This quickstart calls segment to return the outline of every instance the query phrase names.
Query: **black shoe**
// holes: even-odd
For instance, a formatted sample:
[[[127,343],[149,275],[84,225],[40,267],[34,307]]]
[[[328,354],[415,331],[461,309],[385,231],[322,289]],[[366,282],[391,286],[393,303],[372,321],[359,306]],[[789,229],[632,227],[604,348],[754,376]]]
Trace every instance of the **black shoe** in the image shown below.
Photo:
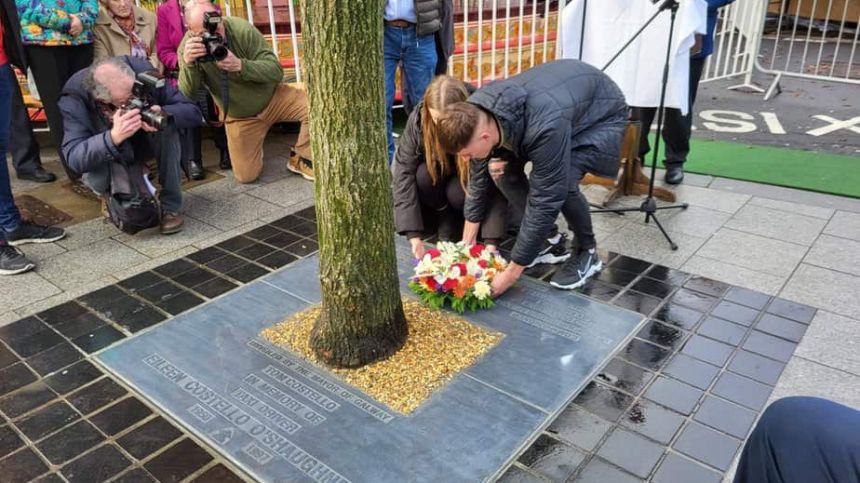
[[[16,246],[28,243],[48,243],[57,241],[65,237],[65,231],[60,228],[47,226],[43,226],[27,222],[22,222],[16,229],[11,232],[6,233],[6,239],[9,245]]]
[[[27,180],[36,182],[41,183],[47,183],[55,181],[56,177],[53,173],[46,171],[43,167],[39,166],[32,172],[17,173],[18,179],[23,180]]]
[[[570,251],[567,249],[566,244],[567,237],[564,233],[560,233],[556,242],[552,243],[548,240],[545,239],[538,255],[526,268],[530,268],[538,264],[556,264],[561,263],[569,259],[571,255]]]
[[[679,184],[683,181],[684,177],[684,172],[682,166],[671,166],[666,168],[665,178],[665,182],[669,184],[675,185]]]
[[[550,284],[557,288],[569,290],[578,288],[584,285],[588,280],[602,269],[602,262],[599,258],[595,249],[579,251],[576,256],[567,261],[551,278]]]
[[[26,272],[35,268],[35,264],[28,260],[21,251],[9,245],[3,244],[0,247],[0,275],[13,275]]]
[[[205,178],[205,173],[202,167],[202,161],[197,161],[191,160],[193,161],[189,161],[189,178],[192,180],[201,180]]]
[[[220,169],[225,170],[232,170],[232,165],[230,156],[228,150],[220,150],[220,158],[219,165]]]

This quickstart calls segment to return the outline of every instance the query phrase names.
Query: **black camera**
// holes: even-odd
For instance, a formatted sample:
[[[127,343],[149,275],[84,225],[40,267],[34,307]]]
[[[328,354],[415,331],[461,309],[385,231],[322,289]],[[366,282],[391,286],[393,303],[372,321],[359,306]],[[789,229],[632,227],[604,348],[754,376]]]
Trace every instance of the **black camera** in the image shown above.
[[[123,107],[124,110],[129,111],[135,109],[139,110],[143,122],[152,127],[161,130],[169,126],[174,121],[170,114],[163,111],[156,111],[152,110],[153,103],[153,92],[164,87],[166,81],[155,73],[142,72],[137,74],[132,90],[132,95]]]
[[[222,21],[222,17],[217,11],[204,12],[203,23],[205,30],[201,37],[202,42],[206,49],[207,54],[199,59],[200,62],[205,62],[220,61],[226,58],[228,54],[228,49],[224,43],[224,39],[220,34],[216,32]]]

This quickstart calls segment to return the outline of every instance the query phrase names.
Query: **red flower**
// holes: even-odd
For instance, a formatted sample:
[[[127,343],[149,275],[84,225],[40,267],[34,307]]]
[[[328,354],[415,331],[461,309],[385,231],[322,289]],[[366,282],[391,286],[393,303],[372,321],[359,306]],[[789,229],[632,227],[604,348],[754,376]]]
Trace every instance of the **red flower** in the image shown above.
[[[431,259],[435,259],[436,258],[440,255],[440,251],[436,249],[431,249],[426,252],[431,256]]]
[[[443,290],[447,292],[452,290],[458,286],[458,281],[450,278],[446,280],[442,286]]]
[[[458,263],[453,265],[453,267],[459,268],[460,272],[460,275],[463,276],[467,274],[467,269],[465,264],[462,263]]]
[[[439,287],[438,281],[437,283],[434,278],[429,276],[423,278],[422,281],[430,291],[436,291]]]
[[[471,257],[478,257],[484,249],[484,245],[480,244],[475,244],[470,248],[470,252],[469,252]]]
[[[488,266],[489,265],[487,261],[485,260],[479,260],[477,263],[479,267],[483,268],[481,269],[486,269]]]

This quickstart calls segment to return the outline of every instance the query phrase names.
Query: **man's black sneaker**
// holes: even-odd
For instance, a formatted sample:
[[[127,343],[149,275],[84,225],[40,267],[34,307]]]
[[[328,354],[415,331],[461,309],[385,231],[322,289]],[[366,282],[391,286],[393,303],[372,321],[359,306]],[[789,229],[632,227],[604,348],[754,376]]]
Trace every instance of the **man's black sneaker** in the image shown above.
[[[570,251],[567,249],[566,244],[567,236],[563,233],[559,233],[554,243],[545,239],[538,255],[526,268],[530,268],[538,264],[556,264],[561,263],[569,259],[571,255]]]
[[[22,222],[16,229],[11,232],[6,233],[5,237],[9,245],[14,246],[30,243],[48,243],[57,241],[65,237],[65,231],[61,228],[39,225],[28,222]]]
[[[35,264],[28,260],[22,252],[18,249],[3,243],[0,247],[0,275],[14,275],[29,271],[35,268]]]
[[[577,251],[576,256],[567,261],[551,278],[550,283],[553,286],[562,289],[570,290],[578,288],[584,285],[588,280],[602,269],[602,262],[599,258],[595,249]]]

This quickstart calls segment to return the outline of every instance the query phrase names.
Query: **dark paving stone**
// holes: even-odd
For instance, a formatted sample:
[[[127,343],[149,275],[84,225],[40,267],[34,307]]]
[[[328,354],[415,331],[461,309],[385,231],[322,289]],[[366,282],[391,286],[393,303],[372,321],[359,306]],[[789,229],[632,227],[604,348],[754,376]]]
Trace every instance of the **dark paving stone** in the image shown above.
[[[0,410],[10,419],[15,418],[30,411],[35,408],[41,406],[57,397],[58,396],[41,381],[25,387],[0,399]]]
[[[293,214],[302,217],[310,221],[316,222],[317,220],[315,206],[310,206],[299,211]]]
[[[102,442],[105,438],[100,432],[87,421],[80,421],[47,438],[37,445],[38,449],[45,455],[49,462],[55,465],[60,465]]]
[[[665,448],[634,433],[620,428],[616,428],[599,450],[598,455],[610,462],[641,478],[647,478],[663,453]]]
[[[0,342],[0,370],[21,361],[5,344],[1,343]]]
[[[193,288],[216,277],[215,274],[202,268],[196,268],[175,277],[173,281],[187,288]]]
[[[629,361],[651,370],[659,370],[671,354],[667,349],[654,345],[638,339],[633,339],[618,355]]]
[[[611,261],[610,265],[611,267],[618,270],[622,270],[639,274],[647,270],[652,264],[649,262],[629,257],[622,255],[620,255]]]
[[[747,409],[713,396],[708,395],[705,399],[702,404],[696,412],[694,419],[713,428],[743,440],[745,439],[756,418],[756,413]]]
[[[317,227],[316,223],[305,221],[291,226],[286,229],[301,236],[310,238],[314,237],[317,233]]]
[[[533,267],[525,269],[523,275],[536,279],[541,279],[545,277],[551,273],[555,272],[556,268],[554,265],[544,264],[539,264]]]
[[[621,422],[622,425],[637,432],[663,444],[668,444],[672,439],[685,420],[684,416],[675,412],[653,403],[642,400],[633,405],[625,415]]]
[[[219,273],[226,273],[244,265],[248,262],[233,255],[226,255],[222,257],[206,263],[207,267]]]
[[[304,257],[314,253],[318,250],[318,245],[315,241],[304,239],[288,246],[283,249],[299,257]]]
[[[277,250],[257,260],[258,263],[272,269],[277,269],[299,259],[297,257],[289,253],[279,250]]]
[[[717,300],[717,298],[684,288],[683,288],[674,293],[670,299],[672,303],[680,305],[702,312],[708,312],[713,306]]]
[[[664,376],[659,376],[645,393],[644,397],[652,401],[656,402],[685,415],[690,415],[704,392],[703,391],[681,382]]]
[[[153,412],[150,409],[136,398],[130,397],[97,413],[89,418],[92,423],[107,435],[114,435],[138,422]]]
[[[740,287],[732,287],[726,294],[724,298],[726,300],[746,306],[758,310],[762,310],[772,298],[770,295]]]
[[[783,363],[749,352],[742,350],[736,353],[728,367],[733,372],[763,383],[775,386],[785,366]]]
[[[695,358],[712,364],[719,367],[723,367],[733,351],[733,347],[704,337],[699,335],[695,335],[686,342],[681,352]]]
[[[148,305],[141,304],[133,313],[125,315],[121,320],[115,322],[130,332],[134,333],[161,322],[167,318],[163,313]]]
[[[597,376],[605,383],[619,389],[634,395],[638,395],[653,378],[654,374],[617,358],[610,360],[605,369]]]
[[[34,483],[66,483],[57,473],[51,473],[44,476],[35,481]]]
[[[33,442],[47,435],[80,418],[80,416],[73,408],[63,401],[58,401],[20,420],[15,423],[19,430]]]
[[[802,323],[807,324],[811,322],[816,312],[815,308],[806,305],[800,304],[783,299],[775,298],[767,309],[767,312]]]
[[[85,356],[73,346],[67,342],[63,342],[47,350],[27,359],[27,364],[38,373],[43,376],[76,362]]]
[[[720,368],[714,366],[693,358],[681,353],[676,354],[665,368],[663,372],[681,381],[703,390],[708,389],[720,370]]]
[[[157,481],[142,468],[136,468],[125,473],[112,481],[115,483],[153,483]],[[219,480],[209,480],[216,483]]]
[[[36,317],[28,317],[7,325],[0,327],[0,340],[7,342],[28,337],[50,328],[46,324]]]
[[[67,338],[72,339],[91,332],[102,326],[106,325],[106,322],[94,314],[89,312],[78,317],[61,324],[54,326],[55,329]]]
[[[202,284],[194,288],[196,292],[208,298],[214,298],[239,286],[230,281],[220,277],[216,277],[216,278],[208,282]]]
[[[602,439],[607,432],[612,428],[613,424],[572,404],[566,408],[548,427],[547,431],[556,435],[561,439],[586,451],[592,451]]]
[[[638,333],[636,337],[667,348],[673,351],[680,347],[686,338],[688,333],[669,325],[664,324],[653,320],[649,320]]]
[[[684,284],[685,288],[706,294],[718,298],[723,296],[727,292],[731,285],[704,277],[698,276],[694,276]]]
[[[625,308],[642,314],[646,316],[650,315],[657,307],[660,304],[661,300],[655,297],[628,290],[623,292],[613,301],[613,305]]]
[[[646,277],[676,286],[682,285],[689,275],[685,272],[673,269],[660,265],[655,265],[643,275]]]
[[[3,458],[24,445],[24,443],[14,430],[10,426],[6,425],[4,426],[0,426],[0,459]]]
[[[515,466],[511,466],[497,481],[497,483],[547,483],[545,479],[534,475],[527,471]]]
[[[120,398],[126,394],[126,390],[121,386],[110,378],[104,378],[67,396],[67,400],[79,411],[85,415],[103,407],[112,402]]]
[[[66,394],[101,376],[102,372],[88,361],[82,360],[72,366],[57,373],[45,379],[45,383],[52,389],[60,394]]]
[[[49,325],[53,326],[67,322],[89,312],[86,308],[74,301],[70,301],[41,312],[35,315]]]
[[[89,483],[99,481],[104,481],[121,472],[131,464],[129,460],[125,458],[115,446],[107,444],[68,464],[61,469],[63,476],[70,482],[84,482]]]
[[[283,232],[270,225],[264,225],[254,229],[245,233],[244,235],[245,237],[260,241],[266,240],[267,238]]]
[[[148,422],[125,435],[117,441],[119,445],[135,458],[141,460],[158,450],[169,445],[169,443],[182,436],[182,433],[167,421],[160,416]]]
[[[603,385],[591,381],[582,392],[575,398],[574,403],[603,418],[615,422],[630,407],[633,401],[633,397]]]
[[[281,249],[285,248],[297,242],[303,238],[293,233],[282,231],[278,231],[278,233],[272,236],[265,239],[265,243]]]
[[[210,262],[226,255],[226,253],[215,246],[212,246],[191,254],[185,257],[197,263],[206,265]]]
[[[595,279],[605,283],[615,285],[619,287],[624,287],[638,277],[638,274],[611,268],[610,266],[602,270],[599,274],[595,276]]]
[[[118,285],[133,293],[139,292],[143,290],[163,282],[164,279],[154,272],[150,271],[147,271],[118,282]]]
[[[32,449],[26,448],[11,455],[4,459],[0,460],[0,474],[5,483],[26,483],[47,472],[48,468]]]
[[[17,363],[0,370],[0,396],[3,396],[37,380],[37,376],[23,363]]]
[[[109,325],[105,325],[92,332],[73,339],[72,342],[82,350],[88,353],[92,353],[109,346],[117,341],[126,338],[124,334],[115,328]]]
[[[242,235],[239,235],[226,240],[215,245],[217,247],[223,250],[230,252],[236,252],[254,244],[255,243],[252,239]]]
[[[691,422],[683,431],[672,447],[678,451],[721,470],[725,471],[729,468],[736,453],[740,447],[741,442],[734,438],[722,434],[695,422]]]
[[[294,214],[291,214],[274,221],[269,224],[280,229],[288,229],[307,220]]]
[[[247,263],[238,268],[227,273],[226,275],[242,283],[248,283],[269,273],[266,269],[251,263]]]
[[[138,322],[141,313],[145,314],[147,308],[152,308],[152,306],[129,295],[123,293],[117,296],[111,303],[107,303],[103,308],[93,308],[106,318],[115,322],[121,325],[132,325]]]
[[[592,458],[575,480],[578,483],[641,483],[642,480],[620,470],[597,458]]]
[[[606,302],[607,302],[621,292],[621,289],[615,286],[600,282],[592,278],[585,286],[580,289],[581,294]]]
[[[57,345],[63,342],[63,338],[55,331],[46,327],[45,330],[19,338],[15,338],[10,340],[6,340],[6,344],[20,357],[27,358],[40,353]]]
[[[222,464],[220,464],[211,468],[193,480],[193,483],[243,483],[244,481],[238,476]]]
[[[751,326],[759,314],[759,311],[732,302],[722,301],[712,310],[711,315],[739,324],[746,326]]]
[[[163,310],[173,315],[177,315],[204,302],[204,300],[191,292],[183,292],[171,298],[158,303],[157,306]]]
[[[794,342],[799,343],[805,333],[808,326],[797,322],[768,313],[765,313],[755,326],[757,330]]]
[[[178,259],[155,268],[154,271],[167,278],[173,278],[194,268],[195,268],[195,264],[187,260],[182,259]]]
[[[747,327],[736,324],[714,317],[707,317],[697,331],[697,333],[724,343],[736,346],[740,344],[748,329]]]
[[[166,483],[179,482],[207,464],[212,458],[207,452],[190,439],[185,439],[146,463],[145,468],[161,482]]]
[[[796,343],[791,342],[756,331],[752,331],[743,346],[744,349],[782,362],[787,363],[791,357],[797,345]]]
[[[518,461],[535,472],[548,477],[556,481],[565,481],[574,473],[585,458],[585,454],[547,435],[541,435],[520,457]]]
[[[78,301],[83,303],[93,309],[103,313],[110,310],[111,306],[117,301],[131,298],[126,293],[116,285],[110,285],[85,295],[79,298]]]
[[[659,320],[686,330],[693,330],[705,314],[700,312],[677,304],[672,302],[668,302],[662,305],[652,317]]]
[[[165,280],[164,281],[138,292],[138,296],[139,296],[153,303],[158,303],[183,292],[183,288],[169,281]]]
[[[249,260],[256,261],[256,260],[272,253],[277,248],[261,243],[254,243],[240,250],[236,251],[236,255],[240,256]]]
[[[659,467],[651,481],[655,483],[718,483],[722,481],[722,475],[706,467],[673,453],[669,453]]]
[[[631,287],[633,290],[660,298],[665,298],[675,290],[674,286],[670,284],[646,278],[643,278],[638,281]]]
[[[760,411],[766,403],[772,391],[771,387],[729,372],[724,372],[719,378],[711,392],[724,398],[756,411]]]

